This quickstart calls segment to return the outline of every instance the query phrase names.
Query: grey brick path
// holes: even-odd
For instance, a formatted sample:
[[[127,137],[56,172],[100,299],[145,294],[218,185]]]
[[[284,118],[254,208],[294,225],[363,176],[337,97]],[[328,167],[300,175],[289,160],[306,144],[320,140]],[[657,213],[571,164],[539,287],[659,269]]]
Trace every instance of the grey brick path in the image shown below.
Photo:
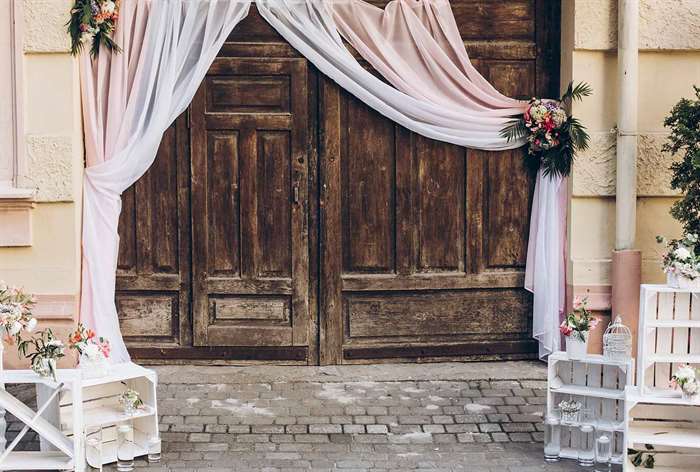
[[[138,462],[138,469],[192,471],[345,471],[423,470],[438,471],[571,471],[580,469],[569,461],[545,466],[542,460],[542,436],[541,419],[545,401],[544,365],[526,362],[503,363],[397,365],[318,368],[290,367],[160,367],[159,408],[164,449],[162,464],[150,466],[143,461]]]

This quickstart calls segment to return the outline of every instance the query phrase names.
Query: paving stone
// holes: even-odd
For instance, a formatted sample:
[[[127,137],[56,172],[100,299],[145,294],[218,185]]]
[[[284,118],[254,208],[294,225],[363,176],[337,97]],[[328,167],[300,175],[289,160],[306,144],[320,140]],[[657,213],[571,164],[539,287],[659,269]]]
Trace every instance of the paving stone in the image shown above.
[[[417,366],[422,375],[399,378],[394,375],[404,366],[333,366],[309,381],[304,373],[311,368],[285,366],[273,371],[270,377],[242,377],[238,374],[247,368],[204,368],[192,370],[195,380],[180,373],[162,378],[158,390],[163,456],[161,465],[148,465],[142,458],[137,461],[137,471],[212,472],[244,471],[248,472],[337,471],[389,472],[394,471],[559,472],[579,470],[573,460],[545,465],[542,460],[542,417],[545,399],[544,369],[541,363],[513,362],[501,364],[488,363],[482,379],[473,377],[459,380],[450,369],[448,378],[425,378],[442,364]],[[37,435],[28,436],[20,443],[23,448],[38,448]],[[515,373],[513,378],[488,379],[505,368]],[[8,416],[8,430],[15,435],[22,426]],[[242,410],[216,408],[215,400]],[[390,372],[393,377],[384,380],[377,371]],[[104,470],[116,470],[112,464]],[[219,374],[228,369],[232,374]],[[516,378],[523,372],[525,379]]]

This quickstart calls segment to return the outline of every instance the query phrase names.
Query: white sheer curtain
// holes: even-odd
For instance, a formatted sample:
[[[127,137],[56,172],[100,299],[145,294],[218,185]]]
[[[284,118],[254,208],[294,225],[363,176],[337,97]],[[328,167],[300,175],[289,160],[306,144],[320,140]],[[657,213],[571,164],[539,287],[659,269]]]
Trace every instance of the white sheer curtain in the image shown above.
[[[418,134],[435,139],[474,148],[488,150],[500,150],[516,148],[522,145],[523,141],[508,142],[498,134],[507,120],[507,113],[498,114],[487,108],[469,110],[464,107],[457,109],[425,99],[417,99],[385,83],[363,68],[344,45],[328,8],[333,2],[325,2],[317,0],[257,0],[256,4],[262,16],[296,49],[316,66],[321,71],[359,99],[380,113]]]
[[[238,22],[247,15],[250,3],[231,0],[123,0],[116,39],[125,52],[113,55],[103,50],[95,61],[83,52],[81,68],[87,167],[84,180],[83,241],[83,267],[81,309],[81,321],[112,341],[112,362],[128,362],[129,356],[121,335],[115,304],[115,287],[119,240],[117,228],[121,205],[121,193],[146,172],[155,158],[163,133],[179,114],[187,107],[226,38]]]
[[[539,170],[537,177],[532,206],[526,268],[525,288],[533,293],[533,336],[539,341],[539,357],[544,358],[551,353],[561,349],[559,328],[560,320],[565,308],[566,272],[566,235],[567,201],[568,192],[566,179],[559,177],[544,177]]]

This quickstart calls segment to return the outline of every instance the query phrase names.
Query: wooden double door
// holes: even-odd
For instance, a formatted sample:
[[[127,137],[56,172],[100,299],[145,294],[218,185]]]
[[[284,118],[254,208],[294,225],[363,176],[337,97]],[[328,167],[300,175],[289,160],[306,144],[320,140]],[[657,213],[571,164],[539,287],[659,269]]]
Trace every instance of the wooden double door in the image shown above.
[[[154,361],[321,363],[328,364],[388,360],[466,358],[508,358],[532,356],[536,347],[531,340],[531,297],[522,288],[533,180],[523,167],[521,151],[480,152],[423,138],[379,115],[322,75],[268,26],[252,7],[250,16],[237,27],[215,60],[188,111],[166,131],[155,163],[146,175],[123,195],[117,301],[123,332],[134,357]],[[455,15],[474,63],[497,88],[509,95],[553,94],[557,89],[558,14],[548,2],[453,1]]]

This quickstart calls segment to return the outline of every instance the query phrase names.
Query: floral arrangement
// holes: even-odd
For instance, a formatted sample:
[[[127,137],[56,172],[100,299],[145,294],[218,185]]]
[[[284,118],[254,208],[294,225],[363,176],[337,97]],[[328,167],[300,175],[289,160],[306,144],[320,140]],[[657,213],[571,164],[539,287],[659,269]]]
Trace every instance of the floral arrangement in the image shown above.
[[[680,388],[685,395],[692,398],[700,392],[700,372],[688,365],[684,365],[677,370],[672,376],[670,383],[670,387],[674,389]]]
[[[32,314],[32,309],[36,301],[34,297],[25,293],[22,289],[15,287],[10,287],[4,282],[0,280],[0,329],[4,329],[5,335],[5,341],[11,344],[15,342],[19,343],[21,339],[20,335],[22,330],[30,332],[36,328],[37,321]]]
[[[77,350],[79,354],[93,360],[104,358],[109,358],[110,354],[110,341],[103,337],[98,337],[94,331],[85,327],[82,323],[79,323],[77,329],[68,337],[68,344],[69,348]]]
[[[112,38],[119,15],[119,0],[76,0],[74,6],[71,10],[71,17],[67,25],[69,34],[71,38],[71,54],[78,55],[86,44],[90,44],[90,52],[93,57],[97,56],[102,45],[111,51],[118,52],[122,51]]]
[[[65,356],[65,347],[63,342],[55,337],[50,328],[39,332],[29,340],[23,340],[19,342],[18,347],[19,353],[31,361],[31,367],[38,375],[46,377],[51,376],[56,380],[56,361]],[[27,354],[29,346],[33,347],[33,352]]]
[[[143,401],[140,396],[138,392],[132,389],[128,389],[119,396],[119,402],[122,406],[125,413],[129,414],[133,414],[134,410],[141,408],[143,405]]]
[[[544,176],[548,175],[565,177],[570,174],[575,154],[588,148],[590,138],[585,128],[578,119],[567,112],[574,100],[581,100],[592,93],[592,89],[587,83],[580,83],[574,86],[572,82],[559,100],[550,100],[535,98],[531,99],[523,116],[510,121],[501,131],[501,136],[506,138],[508,142],[522,138],[526,138],[528,145],[526,161],[537,169],[542,169]]]
[[[666,245],[666,250],[662,255],[662,265],[665,273],[674,275],[692,280],[700,277],[700,257],[697,256],[695,248],[698,241],[698,235],[690,233],[685,235],[680,239],[667,240],[662,236],[656,237],[658,243]]]
[[[587,299],[581,299],[577,296],[573,304],[573,311],[567,315],[565,319],[560,326],[560,332],[565,336],[573,336],[583,342],[586,342],[586,334],[597,325],[598,320],[592,316],[591,312],[587,308]]]

